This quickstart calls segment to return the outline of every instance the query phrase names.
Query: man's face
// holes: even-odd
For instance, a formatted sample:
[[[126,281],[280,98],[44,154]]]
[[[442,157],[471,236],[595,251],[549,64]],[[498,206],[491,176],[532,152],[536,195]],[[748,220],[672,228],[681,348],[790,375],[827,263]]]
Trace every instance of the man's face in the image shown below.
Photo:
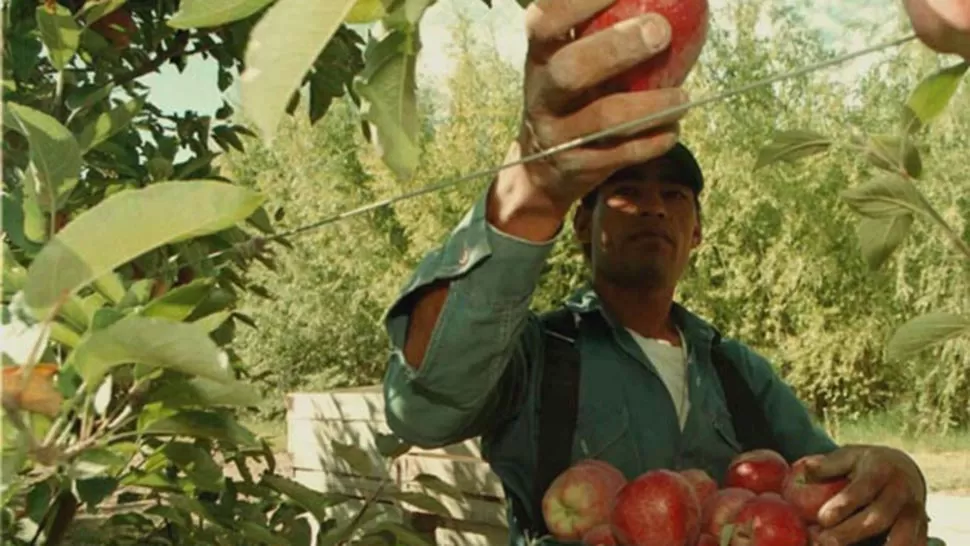
[[[675,181],[674,174],[675,165],[657,161],[641,168],[638,172],[609,181],[599,188],[595,207],[592,211],[582,206],[576,215],[574,227],[581,243],[590,245],[592,265],[595,274],[616,285],[634,287],[646,284],[667,287],[675,285],[685,270],[692,250],[700,243],[701,233],[693,189]]]

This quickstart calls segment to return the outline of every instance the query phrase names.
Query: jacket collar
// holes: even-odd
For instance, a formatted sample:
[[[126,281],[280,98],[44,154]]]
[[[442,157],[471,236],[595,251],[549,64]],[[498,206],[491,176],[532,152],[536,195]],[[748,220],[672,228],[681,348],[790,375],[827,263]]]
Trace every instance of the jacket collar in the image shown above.
[[[671,310],[671,315],[675,325],[679,328],[692,346],[709,346],[714,337],[718,334],[714,326],[679,303],[674,301]],[[603,305],[601,300],[593,288],[588,284],[573,292],[566,300],[563,305],[581,315],[598,314],[613,330],[624,330],[623,326],[616,319]]]

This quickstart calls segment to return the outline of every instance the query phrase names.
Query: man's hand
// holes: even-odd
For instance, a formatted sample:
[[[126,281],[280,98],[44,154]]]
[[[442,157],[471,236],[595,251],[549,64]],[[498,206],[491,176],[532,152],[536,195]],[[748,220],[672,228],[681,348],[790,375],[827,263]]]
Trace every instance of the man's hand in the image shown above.
[[[932,49],[940,53],[950,53],[959,55],[970,61],[970,0],[903,0],[905,9],[911,21],[914,31],[922,42]]]
[[[822,480],[845,476],[849,478],[849,484],[820,509],[819,518],[823,531],[819,538],[819,546],[848,546],[889,531],[886,546],[923,546],[927,541],[926,488],[921,472],[913,460],[901,451],[883,446],[851,445],[839,449],[813,462],[809,468],[808,478]]]
[[[583,136],[685,103],[688,97],[681,89],[662,89],[638,92],[607,92],[606,83],[614,77],[662,52],[669,45],[671,32],[668,22],[658,14],[647,14],[579,39],[572,38],[572,29],[612,4],[616,0],[535,0],[527,9],[525,16],[528,45],[524,75],[524,111],[519,135],[506,158],[513,161]],[[621,167],[647,161],[668,151],[677,140],[677,123],[685,113],[678,112],[610,139],[551,155],[539,160],[507,169],[500,174],[490,201],[489,220],[500,229],[531,239],[539,239],[552,235],[571,205]]]

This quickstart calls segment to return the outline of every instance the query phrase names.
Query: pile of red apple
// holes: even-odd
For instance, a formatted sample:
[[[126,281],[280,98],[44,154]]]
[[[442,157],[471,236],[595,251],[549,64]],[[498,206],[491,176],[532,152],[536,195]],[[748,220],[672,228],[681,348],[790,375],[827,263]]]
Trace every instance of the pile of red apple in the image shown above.
[[[807,456],[789,465],[781,455],[771,450],[753,450],[738,455],[731,461],[722,488],[706,472],[699,469],[675,470],[659,469],[649,471],[629,481],[619,470],[606,462],[589,459],[578,462],[557,477],[543,496],[543,516],[551,535],[562,542],[580,542],[589,546],[811,546],[819,529],[817,517],[820,508],[847,484],[846,478],[822,482],[808,480],[806,474]]]

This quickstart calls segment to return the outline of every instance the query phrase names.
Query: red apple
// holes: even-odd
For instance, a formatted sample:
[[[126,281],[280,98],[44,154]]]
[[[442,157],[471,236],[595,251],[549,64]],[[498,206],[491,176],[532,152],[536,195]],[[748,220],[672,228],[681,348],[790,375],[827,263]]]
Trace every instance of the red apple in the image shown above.
[[[688,481],[677,472],[661,469],[646,472],[628,483],[618,492],[611,514],[613,532],[618,542],[627,546],[690,546],[696,541],[700,530],[700,507],[693,489]]]
[[[769,495],[759,495],[745,504],[734,518],[735,527],[731,546],[807,546],[809,537],[807,526],[800,517],[795,507],[782,499]]]
[[[652,12],[660,14],[669,22],[671,29],[671,42],[665,50],[616,78],[616,84],[628,91],[638,91],[679,86],[684,82],[696,63],[706,42],[709,25],[709,6],[707,0],[616,0],[612,5],[577,27],[577,37],[583,37],[612,26],[618,22]]]
[[[582,544],[585,546],[618,546],[609,523],[603,523],[594,527],[584,534],[582,538]]]
[[[708,498],[718,491],[718,486],[715,480],[704,470],[694,468],[679,471],[679,473],[691,484],[700,505],[703,506]]]
[[[757,495],[748,489],[728,487],[715,492],[702,506],[702,521],[701,528],[703,532],[719,537],[723,526],[732,522],[741,507]]]
[[[728,487],[739,487],[747,489],[759,494],[770,492],[781,494],[785,480],[790,471],[790,467],[786,460],[777,452],[766,449],[759,449],[742,453],[734,457],[729,466],[724,484]]]
[[[608,522],[613,499],[626,482],[624,475],[613,466],[601,461],[594,463],[587,461],[580,461],[561,473],[552,483],[544,495],[542,502],[543,517],[550,532],[556,539],[566,541],[579,541],[587,531],[599,524]]]
[[[784,484],[782,496],[796,508],[803,519],[810,523],[818,523],[818,512],[825,503],[843,489],[850,481],[846,478],[839,478],[822,481],[810,481],[807,475],[807,467],[810,461],[821,459],[822,455],[813,455],[804,457],[793,463],[791,471]]]
[[[715,536],[708,534],[701,534],[695,546],[719,546],[719,541]]]

